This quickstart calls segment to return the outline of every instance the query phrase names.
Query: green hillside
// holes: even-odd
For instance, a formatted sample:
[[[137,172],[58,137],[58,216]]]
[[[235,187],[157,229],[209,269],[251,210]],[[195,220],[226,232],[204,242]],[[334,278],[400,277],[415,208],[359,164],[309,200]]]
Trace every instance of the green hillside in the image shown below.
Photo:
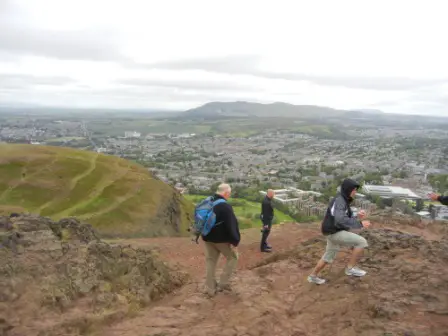
[[[29,145],[0,145],[0,213],[8,213],[14,211],[26,211],[57,219],[69,216],[75,216],[92,224],[105,236],[164,236],[184,234],[189,223],[193,205],[182,197],[171,187],[151,175],[144,167],[117,157],[66,148]]]
[[[239,225],[241,229],[256,227],[261,227],[261,222],[259,218],[261,210],[261,204],[249,201],[244,199],[238,198],[230,198],[229,203],[231,204],[238,219]],[[295,220],[286,214],[278,210],[275,210],[275,219],[274,224],[284,222],[295,222]],[[195,195],[184,195],[187,199],[191,201],[196,204],[208,196]]]

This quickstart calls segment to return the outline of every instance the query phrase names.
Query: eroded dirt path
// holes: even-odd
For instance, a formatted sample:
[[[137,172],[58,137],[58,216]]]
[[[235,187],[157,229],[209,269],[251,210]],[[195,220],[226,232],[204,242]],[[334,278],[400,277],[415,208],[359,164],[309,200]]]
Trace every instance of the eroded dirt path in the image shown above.
[[[162,258],[171,264],[176,265],[181,269],[187,271],[195,281],[204,278],[205,266],[204,248],[201,238],[198,245],[190,240],[192,238],[164,238],[137,239],[119,240],[119,244],[129,244],[133,246],[143,248],[156,249]],[[274,225],[268,240],[270,244],[276,252],[284,251],[292,248],[304,241],[319,234],[319,228],[318,224],[305,224],[285,223],[287,224]],[[259,248],[261,236],[260,229],[254,228],[241,231],[241,243],[238,248],[239,256],[238,270],[244,270],[270,255],[269,253],[261,253]],[[221,256],[219,266],[221,267],[225,261]]]

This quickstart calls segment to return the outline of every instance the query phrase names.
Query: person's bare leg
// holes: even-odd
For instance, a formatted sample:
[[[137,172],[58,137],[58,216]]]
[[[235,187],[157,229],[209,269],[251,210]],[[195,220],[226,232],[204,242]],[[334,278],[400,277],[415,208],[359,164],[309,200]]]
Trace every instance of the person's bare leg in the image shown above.
[[[352,255],[345,271],[345,274],[349,276],[355,276],[360,277],[364,276],[368,273],[367,272],[363,270],[356,267],[355,266],[358,261],[362,255],[365,248],[361,247],[355,247],[353,250]]]
[[[362,248],[353,248],[352,254],[349,262],[347,266],[350,269],[354,267],[357,263],[360,258],[362,257],[364,249]]]
[[[327,264],[323,259],[320,259],[316,266],[310,275],[313,276],[318,276],[319,273],[324,269]]]

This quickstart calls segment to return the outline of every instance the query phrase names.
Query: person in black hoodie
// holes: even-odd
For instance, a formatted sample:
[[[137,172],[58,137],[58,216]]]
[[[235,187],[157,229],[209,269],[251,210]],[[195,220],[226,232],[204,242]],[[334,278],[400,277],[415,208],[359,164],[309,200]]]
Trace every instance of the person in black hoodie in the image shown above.
[[[434,193],[431,193],[428,195],[430,199],[434,201],[438,201],[442,204],[448,206],[448,196],[441,196]]]
[[[358,213],[359,219],[354,217],[350,205],[353,200],[360,185],[357,182],[350,179],[345,179],[341,185],[340,192],[331,200],[321,226],[321,230],[327,239],[327,244],[325,253],[312,272],[308,277],[309,282],[317,284],[324,284],[327,280],[318,277],[319,272],[328,264],[333,262],[336,255],[340,248],[344,246],[353,248],[352,255],[345,271],[345,275],[362,277],[367,273],[355,266],[368,244],[365,238],[353,232],[370,226],[370,222],[363,219],[367,216],[363,210]]]
[[[274,209],[272,205],[272,199],[275,194],[274,190],[270,189],[266,192],[266,197],[262,200],[261,218],[263,225],[261,242],[260,247],[261,252],[271,252],[272,248],[267,242],[267,239],[270,233],[272,225],[272,222],[274,218]]]
[[[206,262],[206,292],[210,297],[215,295],[217,291],[231,291],[229,283],[230,278],[237,265],[238,255],[237,247],[240,242],[240,234],[238,222],[231,205],[226,202],[217,204],[213,209],[216,216],[216,224],[207,235],[202,237],[205,244]],[[231,194],[231,187],[227,184],[220,184],[213,198],[213,201],[219,198],[228,199]],[[216,266],[221,253],[226,259],[226,264],[220,278],[219,284],[215,279]]]

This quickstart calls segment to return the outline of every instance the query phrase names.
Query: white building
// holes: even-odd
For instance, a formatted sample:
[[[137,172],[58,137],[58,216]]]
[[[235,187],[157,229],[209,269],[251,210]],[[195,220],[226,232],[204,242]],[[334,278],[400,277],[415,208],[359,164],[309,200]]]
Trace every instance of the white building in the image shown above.
[[[107,150],[108,149],[104,147],[100,147],[96,149],[97,153],[105,153]]]
[[[141,135],[141,133],[134,131],[126,131],[125,134],[125,138],[139,138]]]
[[[288,203],[294,203],[301,199],[302,199],[303,196],[313,195],[318,197],[322,195],[321,193],[313,191],[306,191],[302,190],[292,187],[288,187],[284,189],[278,189],[274,190],[275,194],[274,199],[275,200],[281,203],[287,204]],[[260,194],[265,195],[266,195],[266,191],[260,191]]]
[[[415,213],[420,216],[422,218],[427,219],[431,219],[431,215],[429,211],[422,211]]]
[[[362,189],[364,193],[372,195],[379,196],[385,198],[391,198],[412,199],[418,199],[422,198],[409,189],[395,186],[390,186],[368,185],[364,185]]]

